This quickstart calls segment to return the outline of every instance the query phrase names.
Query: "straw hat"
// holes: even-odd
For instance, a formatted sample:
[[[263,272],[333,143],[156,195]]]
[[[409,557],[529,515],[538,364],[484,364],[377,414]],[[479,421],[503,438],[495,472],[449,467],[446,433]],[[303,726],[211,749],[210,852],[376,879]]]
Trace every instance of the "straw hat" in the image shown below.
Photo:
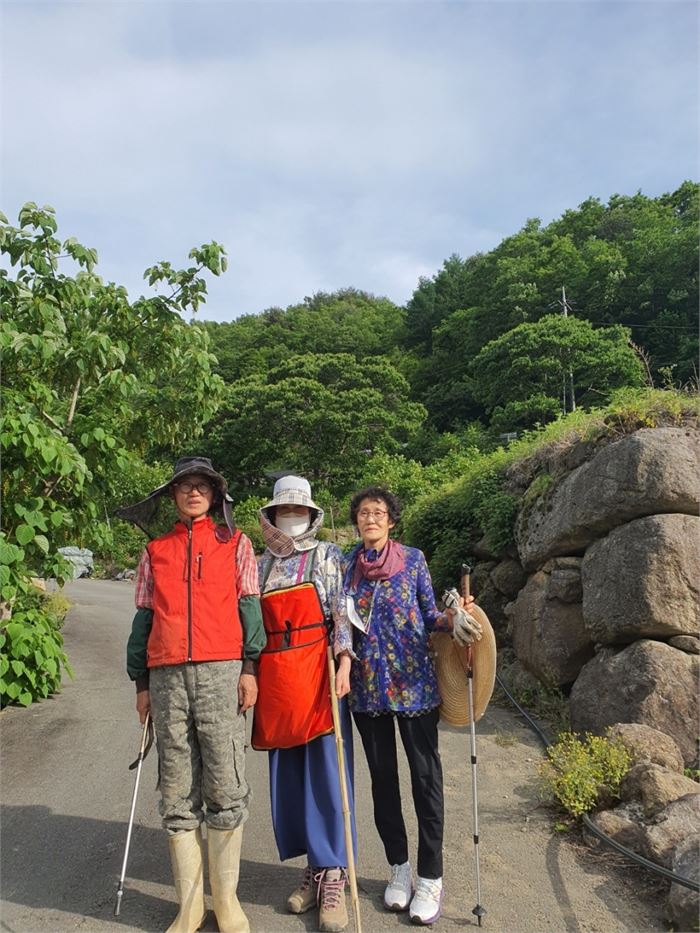
[[[460,727],[470,725],[467,672],[468,666],[468,652],[472,651],[474,720],[478,721],[486,710],[493,691],[496,671],[496,643],[494,633],[488,617],[480,607],[473,605],[468,613],[482,625],[482,639],[474,642],[471,649],[458,646],[449,633],[439,632],[433,633],[431,641],[440,694],[442,701],[439,711],[441,720],[450,725]]]

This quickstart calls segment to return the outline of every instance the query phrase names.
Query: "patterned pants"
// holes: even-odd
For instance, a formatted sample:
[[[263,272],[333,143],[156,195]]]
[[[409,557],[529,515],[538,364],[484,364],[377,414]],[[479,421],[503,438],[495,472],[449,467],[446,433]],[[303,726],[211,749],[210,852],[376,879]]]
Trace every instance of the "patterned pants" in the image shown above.
[[[243,824],[247,818],[251,792],[245,778],[245,717],[238,712],[237,686],[241,668],[241,661],[216,661],[159,667],[150,669],[149,691],[160,765],[161,817],[169,833],[196,829],[203,820],[215,829],[228,830]]]

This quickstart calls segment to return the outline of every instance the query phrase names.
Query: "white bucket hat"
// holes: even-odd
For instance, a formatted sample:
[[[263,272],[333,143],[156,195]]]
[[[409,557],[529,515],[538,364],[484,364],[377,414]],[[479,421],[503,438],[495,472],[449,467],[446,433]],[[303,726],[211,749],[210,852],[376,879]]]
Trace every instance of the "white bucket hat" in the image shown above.
[[[294,475],[287,475],[277,480],[273,490],[273,498],[261,508],[266,509],[281,505],[301,505],[320,512],[323,510],[312,500],[310,483],[305,479]]]

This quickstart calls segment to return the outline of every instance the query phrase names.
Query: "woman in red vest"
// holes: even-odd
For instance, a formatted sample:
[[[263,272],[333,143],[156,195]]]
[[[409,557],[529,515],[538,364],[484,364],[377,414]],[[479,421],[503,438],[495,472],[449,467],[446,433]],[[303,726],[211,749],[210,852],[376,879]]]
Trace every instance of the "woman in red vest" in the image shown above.
[[[136,707],[142,724],[150,713],[155,727],[160,765],[161,814],[168,836],[173,871],[180,910],[167,933],[194,933],[203,923],[206,913],[204,896],[202,822],[206,820],[209,876],[214,906],[220,933],[249,933],[249,924],[236,896],[243,825],[247,817],[250,792],[245,776],[245,711],[255,704],[257,696],[256,662],[265,641],[261,615],[256,564],[251,541],[233,526],[226,481],[206,458],[192,457],[178,460],[173,477],[140,503],[120,509],[117,514],[149,532],[157,525],[160,506],[173,499],[178,518],[173,528],[150,542],[143,553],[136,576],[136,612],[127,649],[127,671],[136,684]],[[220,513],[225,523],[217,525],[211,515]]]
[[[345,895],[347,856],[328,680],[327,647],[330,637],[337,666],[333,687],[340,702],[341,723],[346,751],[347,783],[352,800],[352,742],[350,716],[343,698],[348,693],[353,641],[342,584],[339,547],[315,537],[323,522],[324,511],[313,501],[309,484],[303,477],[285,476],[276,482],[272,499],[259,511],[266,549],[258,564],[262,611],[268,642],[260,657],[259,681],[260,693],[256,707],[252,743],[255,748],[269,750],[270,788],[273,827],[281,861],[306,854],[308,862],[299,886],[288,896],[287,907],[291,913],[304,913],[319,904],[319,929],[328,933],[344,930],[348,922]]]

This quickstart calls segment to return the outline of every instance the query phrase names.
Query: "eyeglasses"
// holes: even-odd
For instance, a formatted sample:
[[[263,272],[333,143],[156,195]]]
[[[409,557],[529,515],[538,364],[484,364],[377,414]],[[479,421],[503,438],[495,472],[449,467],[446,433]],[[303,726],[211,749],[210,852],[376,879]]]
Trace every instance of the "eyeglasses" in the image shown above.
[[[364,520],[371,519],[381,519],[388,514],[387,510],[376,510],[372,511],[368,510],[362,510],[357,513],[358,517]]]
[[[185,481],[176,483],[175,485],[178,490],[185,493],[189,493],[195,490],[204,495],[205,495],[213,491],[213,487],[209,482],[203,481],[193,482]]]

